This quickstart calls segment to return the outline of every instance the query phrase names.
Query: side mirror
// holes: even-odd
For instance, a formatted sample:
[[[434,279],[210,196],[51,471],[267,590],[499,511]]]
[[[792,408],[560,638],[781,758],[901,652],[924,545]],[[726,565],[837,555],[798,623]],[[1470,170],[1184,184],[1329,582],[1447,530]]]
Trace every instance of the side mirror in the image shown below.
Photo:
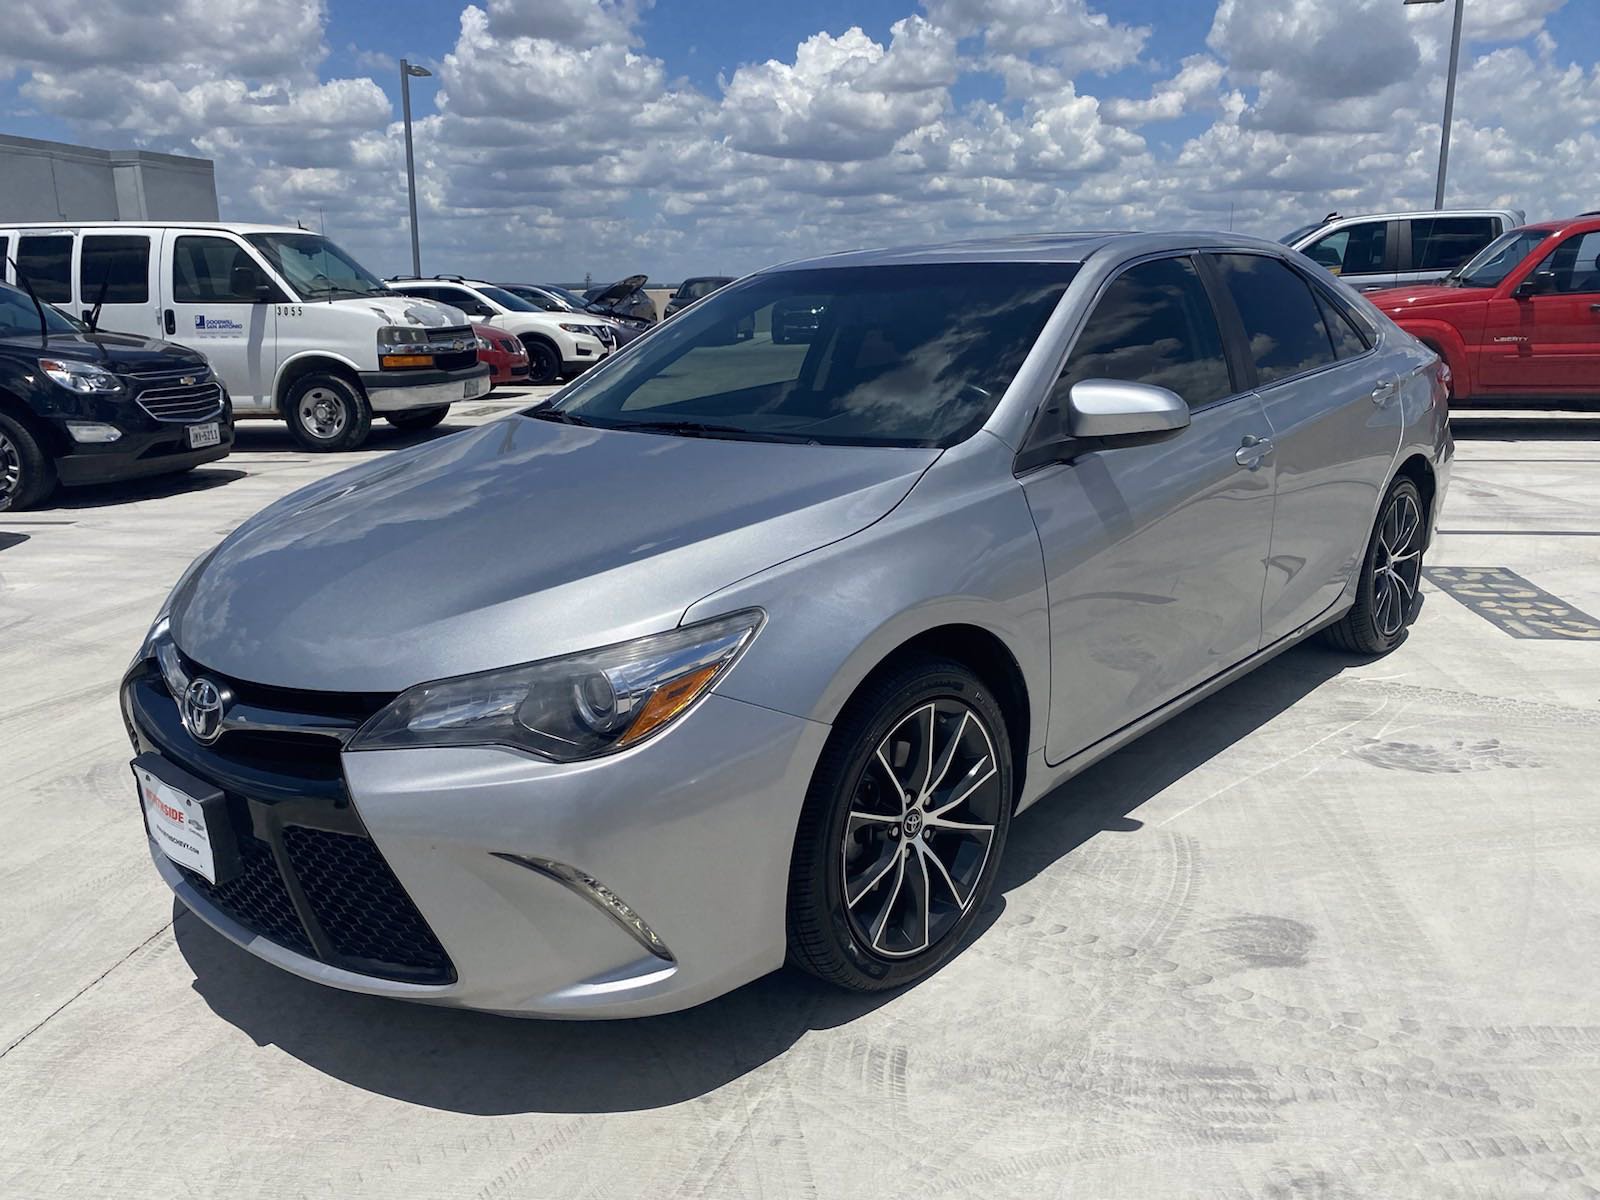
[[[1070,438],[1098,444],[1097,448],[1109,448],[1163,440],[1187,428],[1191,421],[1189,406],[1181,397],[1167,389],[1142,383],[1091,378],[1072,385],[1067,398],[1064,431]]]
[[[1554,271],[1549,269],[1539,269],[1519,284],[1513,294],[1517,299],[1556,292],[1556,279]]]

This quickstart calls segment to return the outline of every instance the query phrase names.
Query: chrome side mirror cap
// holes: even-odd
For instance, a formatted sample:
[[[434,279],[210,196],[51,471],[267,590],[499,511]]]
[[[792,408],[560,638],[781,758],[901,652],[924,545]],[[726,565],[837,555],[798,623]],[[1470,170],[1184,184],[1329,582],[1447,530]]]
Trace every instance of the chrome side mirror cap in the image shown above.
[[[1088,440],[1158,440],[1188,427],[1191,419],[1188,405],[1179,395],[1167,389],[1143,383],[1102,379],[1088,379],[1072,385],[1068,396],[1066,433],[1073,438]]]

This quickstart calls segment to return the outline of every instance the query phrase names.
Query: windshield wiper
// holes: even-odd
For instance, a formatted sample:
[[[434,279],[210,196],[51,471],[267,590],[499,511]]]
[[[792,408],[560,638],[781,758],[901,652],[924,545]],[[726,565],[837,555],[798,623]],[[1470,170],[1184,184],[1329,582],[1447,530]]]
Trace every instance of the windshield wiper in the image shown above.
[[[595,423],[575,414],[545,406],[522,410],[520,414],[531,418],[584,427],[594,427]]]
[[[625,430],[742,440],[780,442],[817,445],[816,439],[803,434],[764,430],[754,430],[735,426],[689,420],[655,420],[620,423],[612,427]]]

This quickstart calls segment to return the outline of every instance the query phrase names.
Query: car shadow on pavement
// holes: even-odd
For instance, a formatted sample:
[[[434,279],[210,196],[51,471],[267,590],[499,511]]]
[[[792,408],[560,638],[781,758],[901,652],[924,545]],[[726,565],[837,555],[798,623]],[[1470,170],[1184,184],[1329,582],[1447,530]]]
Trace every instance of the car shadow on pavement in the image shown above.
[[[261,453],[305,454],[314,458],[337,458],[341,456],[316,454],[308,451],[297,442],[280,421],[245,421],[236,425],[234,445],[231,452],[233,456]],[[453,415],[437,426],[424,431],[405,433],[379,419],[374,421],[369,436],[356,452],[380,452],[400,449],[434,440],[473,428],[473,423],[460,420]],[[354,459],[348,465],[354,465],[360,459]]]
[[[111,507],[140,501],[162,499],[178,494],[203,491],[222,486],[245,477],[246,472],[222,467],[201,467],[182,472],[104,484],[87,485],[58,489],[48,502],[40,506],[39,511],[58,510],[82,510]]]
[[[361,1089],[432,1108],[479,1115],[533,1112],[604,1112],[646,1110],[703,1096],[780,1056],[810,1031],[842,1026],[892,1000],[894,993],[865,995],[841,991],[787,968],[687,1012],[631,1020],[588,1022],[521,1020],[370,997],[327,988],[280,971],[232,945],[174,902],[175,941],[195,975],[193,988],[215,1013],[262,1045],[274,1045],[313,1068]],[[1301,648],[1273,661],[1069,782],[1016,819],[995,892],[970,936],[976,939],[1004,915],[1005,895],[1098,834],[1139,834],[1143,825],[1128,815],[1156,794],[1287,709],[1356,660],[1317,648]],[[937,986],[934,976],[917,987]]]

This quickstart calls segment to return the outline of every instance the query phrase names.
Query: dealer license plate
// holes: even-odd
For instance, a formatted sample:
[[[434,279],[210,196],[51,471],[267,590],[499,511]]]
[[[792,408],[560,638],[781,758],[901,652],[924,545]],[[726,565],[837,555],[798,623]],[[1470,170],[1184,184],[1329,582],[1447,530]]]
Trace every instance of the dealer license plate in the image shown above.
[[[490,383],[490,378],[486,375],[472,378],[465,381],[463,399],[470,400],[485,394],[489,391]]]
[[[216,422],[188,426],[188,443],[190,448],[195,449],[220,445],[220,424]]]
[[[134,772],[149,830],[156,843],[173,862],[201,874],[212,884],[217,880],[214,856],[202,803],[135,764]]]

